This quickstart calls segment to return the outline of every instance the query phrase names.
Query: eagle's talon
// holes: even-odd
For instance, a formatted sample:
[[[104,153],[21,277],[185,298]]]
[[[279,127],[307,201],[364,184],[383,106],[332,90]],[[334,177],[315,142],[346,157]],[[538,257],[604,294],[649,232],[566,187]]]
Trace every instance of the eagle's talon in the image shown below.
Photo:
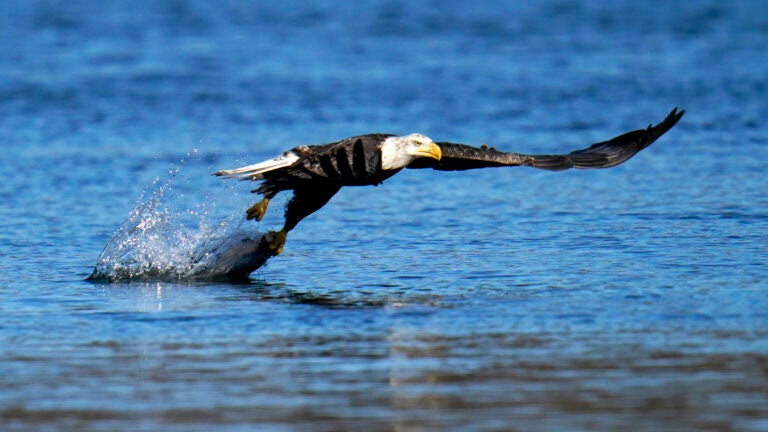
[[[251,220],[255,219],[257,221],[261,221],[266,211],[269,201],[268,197],[263,199],[249,208],[246,212],[246,219]]]
[[[286,232],[282,230],[280,231],[271,231],[266,234],[262,243],[268,252],[273,255],[278,255],[282,252],[286,239]]]

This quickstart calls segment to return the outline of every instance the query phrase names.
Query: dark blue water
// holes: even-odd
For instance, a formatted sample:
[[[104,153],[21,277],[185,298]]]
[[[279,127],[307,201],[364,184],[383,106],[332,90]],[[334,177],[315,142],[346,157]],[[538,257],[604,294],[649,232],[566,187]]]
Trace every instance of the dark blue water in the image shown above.
[[[114,1],[8,1],[0,3],[0,159],[3,175],[0,197],[0,430],[768,430],[768,54],[768,7],[761,1],[709,2],[376,2]],[[658,121],[675,105],[688,110],[680,124],[627,164],[608,170],[552,173],[520,168],[449,173],[405,171],[378,188],[347,188],[290,234],[284,253],[253,274],[250,284],[152,281],[95,285],[85,281],[107,241],[138,205],[160,194],[152,256],[175,264],[178,255],[202,250],[204,241],[251,230],[264,231],[280,225],[280,198],[262,223],[249,225],[238,218],[253,199],[249,184],[217,180],[210,172],[265,159],[295,145],[326,142],[367,132],[424,133],[432,138],[534,153],[564,152]]]

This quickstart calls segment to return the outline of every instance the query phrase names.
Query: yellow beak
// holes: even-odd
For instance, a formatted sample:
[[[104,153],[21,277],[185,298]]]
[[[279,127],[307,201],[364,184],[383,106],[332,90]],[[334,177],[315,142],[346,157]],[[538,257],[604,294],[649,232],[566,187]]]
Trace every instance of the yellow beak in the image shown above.
[[[442,154],[440,147],[436,144],[432,143],[425,146],[420,147],[417,152],[420,157],[433,158],[431,159],[441,160]]]

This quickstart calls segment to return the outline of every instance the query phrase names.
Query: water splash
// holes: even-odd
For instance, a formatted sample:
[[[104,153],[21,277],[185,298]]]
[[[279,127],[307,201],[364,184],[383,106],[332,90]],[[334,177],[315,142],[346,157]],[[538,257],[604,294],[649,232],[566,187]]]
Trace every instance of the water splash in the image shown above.
[[[251,272],[260,267],[272,256],[263,245],[268,235],[252,229],[253,224],[245,224],[241,211],[222,217],[217,215],[217,207],[222,199],[215,199],[208,194],[202,202],[198,202],[191,207],[187,206],[183,191],[191,186],[188,180],[178,180],[179,167],[171,170],[169,178],[162,183],[157,178],[148,200],[143,196],[124,222],[113,234],[98,258],[94,270],[87,280],[96,281],[158,280],[246,280]]]

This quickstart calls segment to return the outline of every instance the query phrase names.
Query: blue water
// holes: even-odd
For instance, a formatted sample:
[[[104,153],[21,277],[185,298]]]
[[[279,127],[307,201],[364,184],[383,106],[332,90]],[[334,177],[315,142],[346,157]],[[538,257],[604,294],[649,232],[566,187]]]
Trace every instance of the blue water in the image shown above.
[[[768,430],[768,57],[768,8],[763,1],[706,2],[496,1],[355,2],[43,1],[0,2],[0,198],[0,430],[305,430]],[[155,258],[173,263],[180,251],[199,252],[206,240],[280,227],[280,198],[262,223],[249,225],[237,218],[253,200],[249,184],[215,179],[210,172],[265,159],[295,145],[327,142],[364,132],[423,133],[431,138],[533,153],[566,152],[661,120],[676,105],[688,112],[674,129],[625,165],[602,171],[543,172],[522,168],[446,173],[407,170],[376,188],[347,188],[290,234],[284,251],[242,284],[150,281],[108,284],[84,282],[113,233],[153,196],[163,195],[156,209],[159,238],[149,239]]]

